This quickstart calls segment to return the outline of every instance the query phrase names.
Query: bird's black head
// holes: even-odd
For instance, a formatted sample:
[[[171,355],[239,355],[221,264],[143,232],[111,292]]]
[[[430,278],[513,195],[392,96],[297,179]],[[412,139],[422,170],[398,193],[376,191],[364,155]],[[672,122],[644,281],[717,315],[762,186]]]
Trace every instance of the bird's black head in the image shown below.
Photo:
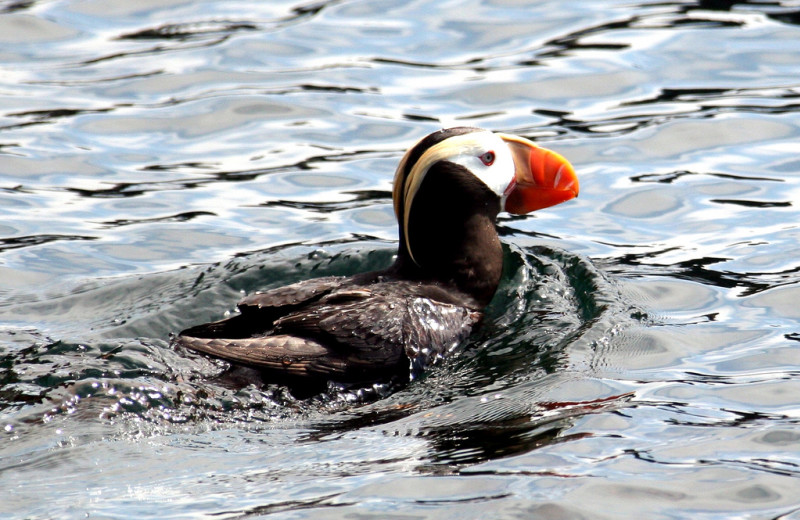
[[[563,202],[577,195],[578,183],[571,165],[564,158],[521,137],[470,127],[456,127],[436,131],[420,140],[406,152],[397,168],[392,195],[395,214],[400,230],[401,250],[418,266],[424,269],[434,262],[447,256],[442,248],[456,240],[474,238],[465,227],[474,226],[476,217],[483,217],[492,224],[500,210],[516,213],[524,213]],[[493,228],[484,233],[495,233]]]

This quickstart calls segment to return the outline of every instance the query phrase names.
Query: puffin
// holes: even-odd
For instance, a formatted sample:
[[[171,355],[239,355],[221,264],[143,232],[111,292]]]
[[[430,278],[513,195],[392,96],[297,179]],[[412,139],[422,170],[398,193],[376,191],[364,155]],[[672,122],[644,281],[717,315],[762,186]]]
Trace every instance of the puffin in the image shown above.
[[[495,222],[500,211],[521,215],[568,201],[578,195],[579,185],[573,166],[562,156],[523,137],[471,127],[454,127],[436,131],[419,140],[403,155],[394,175],[392,196],[399,236],[398,251],[389,268],[348,276],[326,276],[248,295],[238,303],[238,314],[223,320],[187,328],[174,337],[178,346],[229,362],[231,366],[255,370],[263,382],[279,382],[295,388],[325,388],[327,384],[368,385],[392,380],[406,382],[419,377],[429,365],[447,356],[472,333],[502,280],[503,253]]]

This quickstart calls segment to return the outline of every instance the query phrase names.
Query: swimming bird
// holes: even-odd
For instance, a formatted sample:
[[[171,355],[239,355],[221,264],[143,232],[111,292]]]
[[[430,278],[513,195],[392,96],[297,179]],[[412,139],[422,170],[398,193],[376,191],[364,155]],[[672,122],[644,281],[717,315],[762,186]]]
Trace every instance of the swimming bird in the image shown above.
[[[247,296],[238,303],[239,315],[184,330],[176,337],[176,344],[237,365],[257,369],[265,380],[290,381],[297,385],[313,385],[321,382],[366,383],[418,375],[429,363],[447,355],[470,335],[501,281],[504,253],[494,224],[500,211],[522,214],[565,202],[578,195],[579,185],[574,169],[565,158],[522,137],[470,127],[456,127],[436,131],[418,141],[402,157],[394,175],[392,198],[399,231],[399,244],[395,262],[386,269],[343,277],[321,277]]]

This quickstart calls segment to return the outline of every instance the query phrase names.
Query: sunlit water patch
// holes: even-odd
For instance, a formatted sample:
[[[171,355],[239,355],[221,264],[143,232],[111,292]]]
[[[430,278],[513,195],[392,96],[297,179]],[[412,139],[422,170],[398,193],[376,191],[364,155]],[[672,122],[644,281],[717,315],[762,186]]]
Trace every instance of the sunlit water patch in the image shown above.
[[[175,424],[212,429],[217,422],[267,421],[278,416],[298,414],[298,409],[332,411],[385,396],[392,388],[336,389],[306,401],[295,399],[286,389],[236,380],[235,372],[228,378],[228,365],[174,347],[167,341],[175,323],[210,320],[234,312],[234,304],[247,290],[264,289],[315,276],[344,275],[384,267],[391,261],[392,250],[380,248],[365,251],[351,244],[327,247],[340,250],[335,255],[318,249],[289,248],[252,254],[206,268],[185,269],[147,286],[125,279],[63,296],[57,304],[32,302],[16,306],[15,313],[36,313],[45,329],[64,327],[64,308],[74,312],[61,338],[49,337],[35,330],[8,332],[7,339],[18,344],[7,359],[8,369],[4,378],[4,407],[24,410],[25,422],[72,421],[71,417],[99,419],[107,424],[123,418],[163,425]],[[548,374],[571,372],[590,376],[596,342],[607,342],[615,334],[640,321],[641,314],[624,303],[616,287],[589,263],[565,252],[540,247],[535,251],[512,250],[507,253],[508,281],[503,284],[478,332],[433,374],[413,383],[407,409],[427,408],[423,403],[506,390],[527,381],[534,384]],[[525,399],[521,409],[530,414],[537,402]],[[8,423],[8,429],[20,434],[22,424]],[[80,323],[79,313],[91,319]],[[455,422],[470,421],[468,415]],[[425,398],[419,392],[435,394]]]
[[[121,457],[129,457],[126,443],[149,439],[156,451],[164,438],[172,449],[193,451],[231,437],[230,427],[245,435],[266,435],[263,441],[296,444],[289,450],[302,457],[309,443],[354,438],[364,445],[357,463],[449,473],[461,465],[522,453],[557,436],[574,417],[627,406],[634,388],[593,377],[594,346],[642,323],[642,316],[622,299],[616,285],[581,257],[546,247],[524,250],[512,248],[506,252],[507,276],[479,332],[451,358],[431,368],[423,377],[389,393],[366,390],[337,390],[300,400],[278,385],[240,384],[226,376],[228,365],[172,348],[161,333],[164,322],[215,318],[224,312],[220,302],[234,303],[246,288],[267,287],[313,276],[344,274],[381,267],[391,262],[392,250],[378,244],[362,246],[351,243],[327,247],[336,253],[297,247],[259,252],[207,267],[187,269],[169,275],[169,281],[148,291],[150,308],[134,298],[138,284],[123,280],[70,295],[72,306],[93,308],[94,326],[76,325],[63,340],[41,337],[31,346],[13,350],[3,382],[3,407],[13,419],[4,421],[7,441],[12,442],[14,457],[33,458],[20,469],[22,475],[54,462],[50,454],[39,460],[39,451],[78,455],[95,445],[121,445]],[[396,453],[371,461],[370,452],[390,439]],[[126,304],[137,308],[138,319],[116,320]],[[31,483],[27,494],[56,483],[48,478],[40,484]],[[332,474],[309,467],[310,474],[323,479],[336,475],[342,468]],[[437,454],[430,459],[416,451],[430,444]],[[159,332],[154,338],[140,337],[143,331]],[[136,478],[127,485],[148,487]],[[491,441],[502,430],[504,441]],[[329,454],[336,459],[339,447]]]
[[[6,517],[236,517],[338,518],[394,512],[419,517],[796,518],[800,454],[798,275],[799,8],[793,1],[735,2],[388,2],[18,2],[0,6],[0,508]],[[231,313],[241,294],[323,274],[346,274],[389,264],[397,236],[390,199],[392,171],[407,146],[426,133],[449,124],[468,124],[528,135],[573,161],[581,180],[581,198],[531,217],[501,219],[507,274],[482,326],[453,356],[404,386],[332,392],[301,399],[277,385],[231,380],[225,364],[170,347],[170,332]]]

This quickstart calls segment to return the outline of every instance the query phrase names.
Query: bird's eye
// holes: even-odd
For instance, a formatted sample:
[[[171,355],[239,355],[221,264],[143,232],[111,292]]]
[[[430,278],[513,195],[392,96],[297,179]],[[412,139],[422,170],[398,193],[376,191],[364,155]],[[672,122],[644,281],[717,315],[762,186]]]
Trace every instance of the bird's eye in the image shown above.
[[[495,154],[493,151],[489,151],[479,156],[480,160],[487,166],[488,166],[492,165],[495,159]]]

